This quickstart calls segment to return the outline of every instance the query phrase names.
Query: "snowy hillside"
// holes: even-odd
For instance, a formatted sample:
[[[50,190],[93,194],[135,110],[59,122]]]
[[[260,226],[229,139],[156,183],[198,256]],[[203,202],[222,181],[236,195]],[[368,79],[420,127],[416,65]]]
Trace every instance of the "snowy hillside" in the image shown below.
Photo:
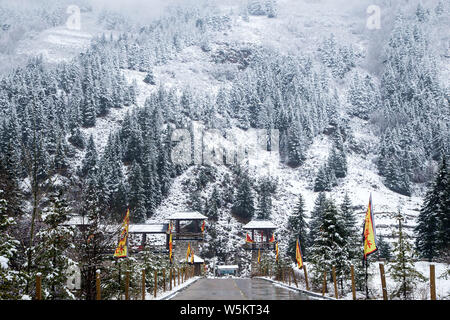
[[[449,42],[450,4],[440,0],[421,1],[359,0],[305,0],[147,1],[135,0],[125,6],[122,2],[75,0],[75,9],[80,11],[80,28],[70,27],[67,3],[49,1],[48,11],[35,4],[29,8],[0,2],[0,46],[0,62],[4,62],[0,72],[0,216],[11,216],[16,225],[4,220],[6,250],[0,243],[0,271],[16,267],[27,276],[38,269],[40,256],[29,250],[47,242],[43,230],[53,224],[46,213],[81,215],[115,224],[121,222],[125,211],[130,208],[132,224],[162,222],[177,211],[198,211],[207,216],[205,240],[199,254],[210,263],[240,264],[244,276],[250,275],[250,252],[243,249],[246,234],[242,227],[252,218],[270,219],[278,228],[275,235],[284,259],[291,255],[295,237],[308,236],[308,250],[318,245],[317,233],[325,231],[325,211],[338,221],[330,222],[330,239],[347,238],[329,245],[342,261],[340,273],[361,253],[353,252],[360,238],[370,195],[376,232],[393,247],[398,239],[398,213],[403,214],[403,231],[421,255],[415,263],[425,271],[424,259],[448,262],[449,170],[445,159],[450,157]],[[248,152],[238,165],[229,163],[239,156],[225,152],[247,146]],[[308,262],[321,266],[333,262],[314,260],[307,253]],[[179,163],[174,155],[187,158],[189,163]],[[309,226],[300,230],[302,214]],[[256,130],[276,131],[277,137]],[[441,275],[447,270],[444,263],[438,267]],[[425,244],[415,239],[426,234]],[[345,198],[352,204],[345,212]],[[213,157],[215,163],[203,163]]]
[[[274,47],[283,54],[299,53],[316,55],[318,45],[322,39],[332,33],[341,41],[351,44],[363,52],[370,48],[370,36],[364,28],[366,19],[365,4],[349,5],[344,1],[302,1],[280,0],[277,19],[271,19],[264,16],[249,16],[246,22],[238,15],[233,16],[231,29],[214,33],[210,46],[212,52],[237,44]],[[389,237],[392,230],[397,224],[392,215],[400,208],[406,215],[408,232],[414,227],[415,221],[424,193],[423,186],[416,185],[413,197],[402,196],[385,187],[374,163],[379,140],[371,123],[353,117],[350,121],[352,144],[358,147],[361,152],[351,152],[348,156],[348,174],[330,194],[337,202],[341,201],[345,193],[348,192],[358,213],[361,224],[370,193],[372,193],[376,224],[380,233]],[[261,151],[251,163],[250,171],[255,178],[268,175],[278,179],[278,188],[274,203],[273,220],[282,228],[286,227],[287,219],[293,209],[297,197],[300,193],[305,197],[307,211],[312,210],[317,193],[313,192],[314,179],[320,166],[326,161],[332,144],[326,135],[319,135],[314,141],[307,153],[307,159],[300,168],[294,169],[280,163],[278,155]],[[186,87],[215,96],[220,87],[230,85],[228,80],[214,76],[214,69],[226,67],[217,65],[211,58],[211,52],[206,52],[195,46],[188,46],[165,64],[155,67],[153,71],[157,83],[169,88],[180,89]],[[31,39],[22,41],[16,51],[20,54],[42,54],[47,62],[58,62],[70,58],[88,46],[92,37],[104,31],[94,23],[95,19],[87,14],[82,14],[83,26],[82,31],[70,30],[60,27],[45,30]],[[125,114],[134,107],[114,109],[104,118],[99,118],[95,127],[83,130],[86,136],[93,135],[98,151],[102,152],[109,134],[119,128]],[[161,219],[175,210],[187,209],[186,196],[180,185],[188,171],[175,180],[167,200],[162,203],[153,219]],[[159,87],[143,83],[146,73],[132,70],[122,70],[129,84],[135,80],[138,86],[137,107],[142,107],[147,97]],[[345,80],[340,83],[335,83],[339,92],[341,101],[347,101],[346,93],[347,85]],[[221,5],[221,12],[239,12],[240,7],[232,2],[231,5]],[[85,153],[78,153],[73,163],[74,167],[79,166]],[[346,112],[344,103],[342,113]],[[443,73],[444,80],[449,78]],[[350,73],[345,79],[350,79]]]

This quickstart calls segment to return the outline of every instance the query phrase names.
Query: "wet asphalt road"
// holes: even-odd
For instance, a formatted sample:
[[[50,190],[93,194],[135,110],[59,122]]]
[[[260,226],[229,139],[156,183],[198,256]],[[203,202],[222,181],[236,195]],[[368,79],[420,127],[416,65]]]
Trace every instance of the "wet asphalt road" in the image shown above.
[[[274,285],[268,281],[260,279],[236,279],[230,278],[228,279],[200,279],[181,292],[174,296],[171,300],[308,300],[308,296],[301,293],[290,290]]]

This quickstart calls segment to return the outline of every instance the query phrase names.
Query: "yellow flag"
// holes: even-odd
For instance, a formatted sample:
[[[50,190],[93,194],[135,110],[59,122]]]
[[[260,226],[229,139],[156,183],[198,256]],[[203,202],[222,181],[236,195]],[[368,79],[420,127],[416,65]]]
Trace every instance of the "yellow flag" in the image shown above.
[[[191,263],[194,264],[194,250],[192,250],[191,257]]]
[[[368,208],[366,214],[363,230],[364,252],[364,260],[367,260],[367,256],[373,253],[378,250],[376,242],[375,226],[374,223],[372,209],[372,196],[370,195]]]
[[[119,241],[118,246],[115,251],[114,256],[115,257],[120,258],[127,257],[127,241],[129,225],[129,217],[130,213],[128,209],[125,217],[122,224],[122,229]]]
[[[186,256],[186,262],[190,261],[189,260],[189,258],[191,254],[191,247],[189,242],[188,245]]]
[[[258,261],[257,259],[258,263],[259,265],[261,261],[261,259],[260,248],[259,250],[258,248]]]
[[[173,248],[172,239],[172,233],[170,233],[169,242],[169,259],[172,264],[172,252]]]
[[[296,246],[296,259],[298,266],[299,270],[300,269],[303,267],[303,261],[301,251],[299,244],[299,239],[297,239]]]
[[[279,257],[279,253],[278,242],[276,242],[275,246],[276,258],[276,262],[278,262]]]

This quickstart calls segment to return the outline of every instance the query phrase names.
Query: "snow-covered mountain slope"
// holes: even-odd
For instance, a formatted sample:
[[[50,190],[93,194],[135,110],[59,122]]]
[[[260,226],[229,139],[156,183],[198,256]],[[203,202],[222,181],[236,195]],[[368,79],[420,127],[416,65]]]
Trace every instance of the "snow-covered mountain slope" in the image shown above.
[[[305,54],[317,55],[317,48],[321,41],[332,33],[341,41],[367,52],[380,36],[366,29],[368,1],[354,2],[324,0],[310,1],[279,0],[278,17],[273,19],[263,16],[250,16],[247,22],[234,13],[230,30],[215,32],[210,43],[211,51],[205,51],[195,45],[185,48],[165,64],[156,66],[153,71],[157,83],[172,88],[190,87],[196,91],[214,96],[219,88],[230,83],[227,79],[217,77],[215,72],[218,68],[235,67],[231,64],[225,65],[215,63],[210,55],[217,50],[237,43],[272,47],[284,54]],[[372,193],[375,222],[380,233],[389,237],[397,224],[393,215],[400,209],[407,217],[406,229],[411,233],[424,193],[423,186],[414,186],[414,197],[404,197],[385,188],[374,163],[378,140],[371,123],[351,117],[349,123],[352,139],[351,143],[357,145],[359,151],[350,151],[348,155],[348,174],[329,195],[339,204],[347,191],[358,214],[358,219],[362,224],[370,193]],[[293,169],[280,163],[278,154],[260,150],[251,162],[250,172],[254,178],[270,175],[278,179],[277,193],[274,198],[272,219],[280,228],[284,228],[300,193],[305,198],[307,211],[312,210],[317,193],[313,192],[314,179],[320,166],[326,161],[332,143],[326,135],[316,137],[308,152],[306,162],[299,168]],[[43,32],[30,41],[19,46],[19,50],[26,53],[30,50],[47,50],[48,61],[57,61],[70,57],[75,51],[80,51],[99,30],[93,23],[90,27],[87,19],[87,24],[79,32],[54,28]],[[83,129],[87,136],[93,134],[98,149],[101,154],[110,132],[118,129],[126,112],[135,107],[142,107],[149,94],[159,87],[143,83],[146,73],[124,69],[124,76],[130,84],[135,80],[138,87],[137,105],[114,110],[105,118],[98,118],[95,128]],[[174,181],[168,197],[161,205],[152,220],[161,220],[176,211],[189,209],[189,196],[183,188],[183,181],[192,176],[192,167]],[[223,228],[230,224],[234,233],[238,238],[240,224],[230,215],[229,208],[222,209],[222,217],[218,223]],[[342,82],[335,83],[343,109],[340,113],[345,113],[347,80],[352,75],[351,71]],[[239,7],[232,1],[221,6],[222,13],[239,12]],[[371,61],[362,61],[356,70],[370,73],[370,68],[364,69]],[[224,166],[217,166],[219,176],[230,170]],[[75,159],[75,165],[79,164],[84,152],[79,152]],[[210,185],[204,195],[211,191]]]

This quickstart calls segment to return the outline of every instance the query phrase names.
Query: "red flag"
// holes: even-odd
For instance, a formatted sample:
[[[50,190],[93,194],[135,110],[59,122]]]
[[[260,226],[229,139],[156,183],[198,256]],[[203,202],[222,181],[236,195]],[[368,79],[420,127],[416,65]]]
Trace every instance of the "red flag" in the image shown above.
[[[275,240],[273,232],[272,235],[270,239],[269,240],[270,243],[273,243]]]
[[[249,235],[248,233],[246,236],[246,242],[251,243],[253,243],[253,241]]]
[[[204,219],[201,227],[201,231],[204,232],[205,228],[205,221]]]

